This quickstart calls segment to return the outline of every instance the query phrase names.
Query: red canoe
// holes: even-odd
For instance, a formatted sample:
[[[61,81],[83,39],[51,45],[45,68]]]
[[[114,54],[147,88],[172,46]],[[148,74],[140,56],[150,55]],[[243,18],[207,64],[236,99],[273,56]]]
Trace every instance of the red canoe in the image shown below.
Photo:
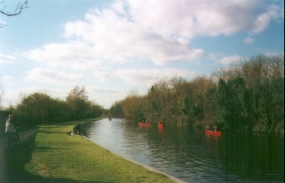
[[[164,124],[162,123],[158,123],[158,127],[164,127]]]
[[[217,131],[205,130],[206,135],[207,134],[214,135],[221,135],[221,131]]]
[[[150,126],[150,123],[143,123],[139,122],[139,126]]]

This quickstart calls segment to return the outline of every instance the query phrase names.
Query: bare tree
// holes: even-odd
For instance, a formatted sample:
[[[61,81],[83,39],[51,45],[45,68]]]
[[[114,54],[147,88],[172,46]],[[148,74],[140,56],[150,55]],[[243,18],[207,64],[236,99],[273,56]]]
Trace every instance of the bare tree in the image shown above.
[[[21,14],[24,9],[28,8],[28,0],[26,0],[23,2],[19,2],[14,11],[15,12],[10,13],[10,12],[6,10],[6,6],[2,4],[6,1],[2,0],[4,1],[0,1],[0,5],[3,7],[0,7],[0,14],[7,16],[16,16]],[[0,28],[4,27],[6,25],[1,25],[0,23]]]

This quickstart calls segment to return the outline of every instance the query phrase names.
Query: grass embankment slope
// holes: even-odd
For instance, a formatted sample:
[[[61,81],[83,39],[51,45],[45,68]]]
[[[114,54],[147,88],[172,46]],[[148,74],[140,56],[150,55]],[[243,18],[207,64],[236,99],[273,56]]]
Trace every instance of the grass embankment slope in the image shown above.
[[[50,126],[40,126],[35,141],[35,147],[29,163],[25,165],[25,170],[29,173],[45,179],[46,180],[69,180],[69,182],[120,182],[124,183],[129,182],[135,183],[136,182],[160,182],[165,183],[174,181],[162,174],[151,171],[140,165],[131,162],[106,150],[83,137],[79,135],[67,135],[67,132],[70,132],[76,124],[80,122],[87,123],[85,122],[95,121],[95,119],[91,120],[68,122],[62,124]]]

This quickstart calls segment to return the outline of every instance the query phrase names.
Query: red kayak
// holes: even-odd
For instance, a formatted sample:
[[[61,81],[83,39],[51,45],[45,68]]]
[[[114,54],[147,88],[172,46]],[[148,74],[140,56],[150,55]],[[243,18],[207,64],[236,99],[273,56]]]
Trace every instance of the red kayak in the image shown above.
[[[217,131],[205,130],[206,135],[207,134],[220,136],[221,135],[221,131]]]
[[[162,123],[158,123],[158,127],[164,127],[164,124]]]
[[[150,123],[145,123],[139,122],[139,126],[150,126]]]

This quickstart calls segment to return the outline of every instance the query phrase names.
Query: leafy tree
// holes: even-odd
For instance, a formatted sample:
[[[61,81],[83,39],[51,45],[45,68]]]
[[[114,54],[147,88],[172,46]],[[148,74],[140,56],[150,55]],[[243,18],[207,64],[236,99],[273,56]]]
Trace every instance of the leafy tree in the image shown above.
[[[184,125],[190,123],[189,119],[192,119],[190,114],[188,110],[188,101],[192,101],[192,86],[189,82],[182,78],[178,78],[176,77],[169,80],[170,90],[167,99],[167,103],[165,113],[168,114],[168,120],[173,123],[174,122],[178,124],[176,125]]]
[[[213,122],[217,115],[216,112],[215,113],[217,107],[215,99],[216,91],[216,85],[215,85],[212,87],[208,88],[205,94],[204,111],[204,121],[206,122],[202,125],[206,126],[206,124],[208,124],[213,123]]]
[[[148,107],[146,111],[148,111],[147,116],[153,121],[168,119],[169,117],[169,112],[167,109],[171,106],[169,106],[168,102],[171,98],[170,93],[170,89],[168,84],[166,80],[162,80],[160,81],[159,81],[155,84],[148,90],[148,95],[147,93],[146,99],[148,103]]]
[[[120,117],[120,118],[124,117],[123,107],[122,105],[122,101],[117,101],[119,102],[116,102],[111,106],[110,111],[110,115],[116,117]]]
[[[52,101],[53,99],[47,95],[42,93],[35,93],[33,94],[23,98],[22,103],[17,106],[17,113],[21,118],[24,121],[30,123],[30,125],[36,125],[44,123],[47,123],[51,120],[49,119],[51,112],[52,108],[51,107]]]
[[[217,108],[216,107],[217,118],[215,120],[216,123],[219,123],[223,125],[221,126],[228,125],[226,124],[228,113],[229,113],[228,110],[227,106],[228,98],[228,89],[226,83],[223,79],[219,79],[216,95],[215,100],[216,98]]]
[[[129,119],[135,120],[136,122],[145,119],[144,108],[143,109],[144,101],[143,97],[138,96],[138,95],[133,94],[126,97],[126,98],[122,103],[122,107],[124,114],[124,116],[128,118]]]
[[[75,86],[69,93],[66,99],[70,112],[74,119],[79,119],[83,118],[86,113],[87,108],[89,107],[89,103],[87,101],[88,97],[86,93],[85,89],[83,86],[80,90],[79,86]]]
[[[254,126],[254,131],[273,131],[276,126],[280,123],[284,123],[284,102],[284,54],[275,56],[269,56],[259,55],[248,60],[243,61],[239,64],[232,67],[228,70],[223,70],[215,73],[215,76],[227,82],[227,89],[229,90],[227,94],[223,96],[218,93],[218,98],[229,97],[223,105],[227,105],[227,112],[231,112],[231,117],[227,115],[228,119],[224,118],[227,121],[241,121],[237,123],[231,123],[236,125],[232,128],[250,128]],[[219,109],[222,109],[221,105],[219,103]],[[233,115],[233,110],[237,114]]]
[[[84,86],[81,88],[78,87],[80,86],[75,86],[69,93],[66,99],[70,111],[71,117],[72,115],[74,119],[82,119],[88,117],[93,117],[95,116],[103,113],[102,108],[102,107],[96,105],[91,103],[88,99],[87,92]]]
[[[183,113],[186,118],[186,122],[187,121],[189,125],[193,125],[193,124],[195,121],[194,117],[195,115],[195,107],[193,103],[193,100],[189,100],[189,99],[186,95],[183,100],[182,107],[181,109]]]
[[[87,92],[84,86],[80,89],[79,86],[75,86],[74,89],[71,90],[68,95],[66,99],[68,101],[72,101],[73,99],[80,98],[84,100],[88,100]]]
[[[90,102],[91,104],[86,117],[88,118],[92,118],[97,117],[104,115],[104,110],[103,106],[95,104],[96,103],[92,103]]]
[[[229,91],[228,96],[229,94],[228,102],[228,106],[230,114],[230,118],[229,118],[234,126],[235,129],[239,129],[243,127],[248,121],[247,116],[248,118],[249,112],[248,114],[249,108],[247,90],[244,79],[239,77],[236,77],[236,78],[228,80],[227,84],[228,86]]]
[[[249,108],[248,97],[248,91],[246,87],[244,79],[239,77],[237,77],[233,79],[229,79],[227,83],[220,79],[218,84],[218,88],[216,96],[218,108],[217,107],[218,119],[220,120],[224,123],[226,123],[225,125],[231,128],[232,129],[240,129],[247,125],[248,125]]]
[[[57,123],[69,120],[97,117],[102,115],[104,110],[102,106],[94,104],[87,100],[87,96],[84,88],[77,90],[75,86],[75,91],[79,91],[75,96],[72,92],[68,99],[68,101],[64,101],[59,99],[54,99],[46,94],[42,93],[35,93],[28,96],[24,96],[20,104],[10,110],[19,116],[21,122],[25,127],[29,127],[40,124],[46,124]]]
[[[126,118],[136,119],[145,117],[153,121],[160,120],[173,122],[179,125],[204,125],[207,123],[216,123],[223,128],[229,128],[233,130],[248,130],[252,129],[256,131],[278,131],[277,127],[283,127],[284,134],[284,54],[277,56],[266,56],[260,55],[249,60],[245,60],[226,69],[222,69],[214,73],[210,78],[204,77],[198,77],[191,81],[188,81],[182,78],[175,78],[161,80],[152,85],[145,96],[130,95],[122,101],[123,112]]]
[[[204,120],[204,108],[205,98],[205,94],[209,86],[209,80],[205,77],[197,77],[191,82],[192,86],[193,96],[193,102],[192,100],[193,105],[192,108],[194,121],[200,121]]]

